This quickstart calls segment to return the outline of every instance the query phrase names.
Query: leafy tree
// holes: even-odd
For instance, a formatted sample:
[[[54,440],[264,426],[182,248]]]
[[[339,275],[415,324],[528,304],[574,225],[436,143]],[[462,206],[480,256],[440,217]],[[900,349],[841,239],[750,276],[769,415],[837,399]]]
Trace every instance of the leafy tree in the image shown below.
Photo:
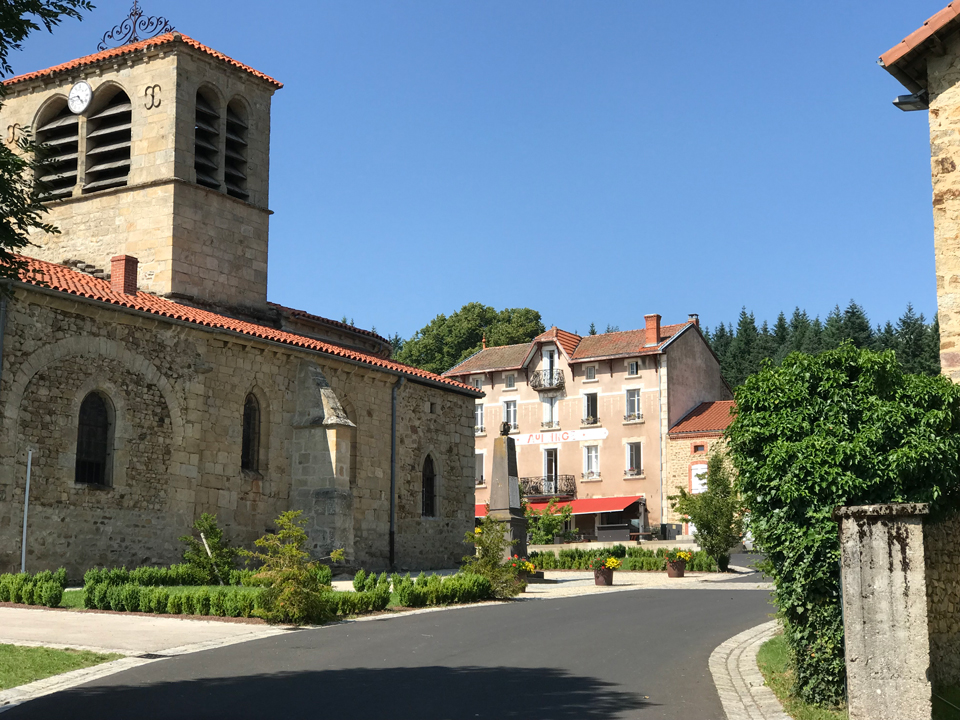
[[[572,517],[572,509],[568,504],[558,509],[556,498],[552,498],[541,512],[532,508],[528,503],[524,502],[525,515],[528,521],[528,531],[533,545],[553,543],[554,537],[558,535],[570,540],[573,533],[564,530],[567,522]]]
[[[32,180],[43,168],[44,150],[32,141],[30,129],[26,127],[16,140],[16,150],[5,144],[0,144],[0,207],[4,208],[0,222],[0,278],[17,278],[26,264],[14,255],[30,244],[30,232],[59,233],[57,229],[41,218],[48,211],[40,199],[45,188]],[[8,0],[0,6],[0,75],[7,76],[13,72],[9,59],[10,52],[22,49],[22,42],[32,33],[43,28],[50,32],[65,18],[82,19],[82,12],[92,10],[94,6],[87,0]],[[5,87],[0,84],[0,99],[5,95]]]
[[[485,334],[488,346],[496,346],[528,342],[545,330],[539,312],[528,308],[516,308],[497,311],[492,307],[476,303],[469,303],[448,317],[441,313],[404,343],[395,356],[398,361],[436,373],[442,373],[469,357],[481,349]]]
[[[526,583],[518,578],[515,569],[505,559],[513,542],[506,540],[505,523],[495,520],[488,513],[474,531],[466,534],[465,541],[475,546],[476,554],[463,557],[463,568],[464,573],[481,575],[489,581],[495,598],[503,599],[515,596],[525,589]]]
[[[227,545],[223,538],[223,531],[219,528],[217,516],[204,512],[194,523],[193,527],[197,535],[186,535],[178,539],[187,545],[183,558],[185,562],[201,571],[210,582],[228,583],[231,571],[235,570],[235,561],[240,550]],[[204,538],[210,550],[209,556],[204,545]]]
[[[775,584],[775,594],[792,652],[797,695],[808,702],[837,703],[843,699],[845,675],[839,569],[840,550],[836,525],[830,516],[836,506],[929,501],[934,513],[960,507],[960,388],[945,378],[906,374],[892,352],[877,353],[847,344],[815,356],[793,353],[777,368],[768,362],[736,391],[737,415],[727,431],[730,453],[738,474],[738,492],[749,513],[749,526],[760,549],[766,554]]]
[[[694,537],[702,550],[715,560],[721,573],[729,569],[730,549],[743,538],[743,520],[740,501],[735,491],[732,476],[723,453],[714,451],[708,459],[706,489],[703,493],[693,494],[680,487],[678,495],[669,496],[677,512],[687,516],[695,525]]]
[[[319,563],[310,561],[309,554],[305,549],[308,539],[303,527],[307,519],[300,518],[302,511],[285,511],[276,520],[277,532],[264,535],[254,542],[260,551],[242,551],[243,556],[262,563],[253,580],[267,584],[262,596],[262,607],[254,613],[272,623],[289,623],[293,624],[320,623],[333,616],[334,610],[325,592],[328,588],[322,584],[323,577],[319,572]]]

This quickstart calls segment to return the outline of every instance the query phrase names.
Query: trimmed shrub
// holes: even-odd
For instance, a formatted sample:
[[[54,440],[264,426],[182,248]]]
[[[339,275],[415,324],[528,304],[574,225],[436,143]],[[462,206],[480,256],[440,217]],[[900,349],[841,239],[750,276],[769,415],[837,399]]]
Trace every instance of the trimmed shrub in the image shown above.
[[[63,593],[63,588],[57,581],[50,580],[41,584],[39,588],[40,594],[40,598],[43,604],[48,607],[58,607],[62,601]]]
[[[176,594],[170,594],[167,605],[167,613],[177,615],[184,614],[183,601],[183,596]]]
[[[20,588],[20,602],[30,605],[34,604],[34,593],[35,585],[32,580],[27,580]]]
[[[209,611],[210,615],[223,617],[228,615],[226,606],[227,592],[224,588],[217,588],[210,594]]]
[[[332,569],[326,565],[320,565],[317,570],[317,580],[318,584],[328,586],[332,585]]]
[[[361,592],[365,590],[366,572],[362,568],[357,571],[353,580],[353,587],[356,592]]]
[[[406,607],[419,607],[476,602],[493,598],[493,589],[488,579],[482,575],[466,573],[460,573],[444,578],[438,575],[426,576],[422,574],[415,583],[408,575],[404,577],[394,576],[393,587],[400,605]]]

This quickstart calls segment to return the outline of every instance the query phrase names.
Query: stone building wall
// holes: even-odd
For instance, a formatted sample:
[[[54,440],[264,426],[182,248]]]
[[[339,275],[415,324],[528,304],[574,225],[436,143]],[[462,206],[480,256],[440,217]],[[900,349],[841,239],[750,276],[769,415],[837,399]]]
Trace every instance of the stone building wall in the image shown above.
[[[929,88],[929,112],[936,276],[940,330],[942,372],[955,381],[960,381],[960,171],[960,83],[960,38],[955,34],[943,40],[945,52],[939,56],[932,55],[928,58],[927,73]]]
[[[934,684],[960,686],[960,515],[954,515],[946,519],[926,522],[924,526],[924,558],[926,573],[927,608],[930,648],[930,679]]]
[[[680,487],[690,492],[693,466],[700,464],[706,465],[710,454],[716,451],[725,451],[726,443],[718,433],[693,436],[668,436],[664,486],[664,493],[666,497],[676,495]],[[668,510],[665,522],[672,523],[683,523],[685,519],[673,509],[673,503],[668,498],[667,503]],[[704,451],[696,452],[695,447],[704,445]]]
[[[387,566],[390,492],[391,390],[398,376],[294,348],[131,312],[57,293],[19,288],[8,307],[0,391],[0,572],[18,568],[27,448],[34,450],[27,556],[28,571],[65,565],[74,580],[89,566],[175,563],[182,552],[177,539],[202,512],[216,512],[231,541],[249,547],[284,509],[303,509],[309,517],[313,552],[323,556],[336,547],[346,547],[350,561],[377,569]],[[465,553],[461,538],[473,526],[473,397],[407,381],[398,393],[397,562],[403,567],[449,567]],[[79,404],[91,390],[99,390],[114,405],[116,434],[112,486],[98,489],[73,482]],[[261,472],[240,470],[242,408],[249,392],[256,394],[262,410]],[[438,470],[440,519],[420,518],[421,468],[427,452],[432,453]]]

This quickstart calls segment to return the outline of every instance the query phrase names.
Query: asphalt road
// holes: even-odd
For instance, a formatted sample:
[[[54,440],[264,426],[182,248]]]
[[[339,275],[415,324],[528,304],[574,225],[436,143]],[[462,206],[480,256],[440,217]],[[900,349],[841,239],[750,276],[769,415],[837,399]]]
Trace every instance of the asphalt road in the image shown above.
[[[522,602],[419,614],[401,618],[333,625],[156,662],[18,706],[3,714],[3,720],[95,719],[308,718],[419,720],[609,720],[622,717],[646,720],[723,720],[724,716],[708,667],[709,654],[724,640],[770,618],[769,592],[753,590],[642,590],[566,599]]]

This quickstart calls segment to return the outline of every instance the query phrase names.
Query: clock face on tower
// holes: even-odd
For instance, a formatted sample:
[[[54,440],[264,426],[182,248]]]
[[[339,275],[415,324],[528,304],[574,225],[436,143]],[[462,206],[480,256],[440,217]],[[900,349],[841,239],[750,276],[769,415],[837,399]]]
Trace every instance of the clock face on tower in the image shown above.
[[[71,112],[78,114],[82,113],[89,105],[92,99],[93,91],[91,87],[88,83],[82,81],[75,84],[71,89],[68,96],[68,106]]]

